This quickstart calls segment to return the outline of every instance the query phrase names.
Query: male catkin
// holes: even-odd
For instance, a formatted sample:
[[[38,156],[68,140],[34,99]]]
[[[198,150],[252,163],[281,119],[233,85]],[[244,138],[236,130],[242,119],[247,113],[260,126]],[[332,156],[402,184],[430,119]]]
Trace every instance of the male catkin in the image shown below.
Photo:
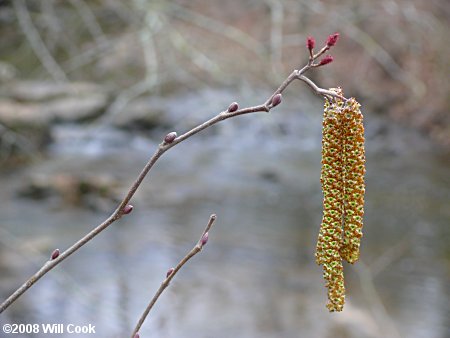
[[[343,235],[343,242],[340,249],[340,253],[343,259],[350,263],[356,262],[359,257],[360,240],[362,236],[363,219],[364,211],[364,202],[365,184],[364,180],[365,170],[364,130],[363,121],[363,116],[360,110],[360,106],[353,97],[345,103],[342,113],[343,125],[343,144],[344,184],[344,212]]]
[[[323,216],[316,248],[316,262],[323,266],[329,302],[326,307],[331,311],[341,311],[345,301],[345,291],[342,258],[353,264],[358,259],[362,225],[364,197],[364,177],[365,169],[364,146],[364,130],[359,105],[353,98],[345,101],[336,98],[326,100],[324,108],[323,125],[321,182],[323,193]],[[341,89],[331,89],[341,96],[343,95]]]

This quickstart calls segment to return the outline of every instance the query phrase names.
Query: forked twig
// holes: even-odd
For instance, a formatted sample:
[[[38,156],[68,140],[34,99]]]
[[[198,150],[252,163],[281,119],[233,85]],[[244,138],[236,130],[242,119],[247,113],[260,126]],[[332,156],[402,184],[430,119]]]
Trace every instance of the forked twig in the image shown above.
[[[344,99],[335,93],[318,87],[313,81],[304,75],[310,69],[322,66],[332,61],[332,59],[329,55],[326,63],[323,58],[319,63],[315,63],[316,59],[318,58],[334,44],[330,45],[329,40],[333,37],[337,38],[337,33],[327,39],[327,44],[316,54],[312,53],[312,48],[310,48],[310,57],[308,62],[304,67],[299,70],[295,70],[289,75],[272,95],[262,104],[256,106],[239,109],[238,104],[234,102],[226,109],[210,119],[179,136],[174,132],[168,134],[156,150],[142,170],[114,212],[104,221],[60,254],[54,255],[34,274],[24,283],[0,305],[0,314],[41,278],[56,266],[91,240],[110,225],[131,211],[132,207],[129,203],[144,179],[153,166],[164,153],[176,145],[205,129],[212,126],[221,121],[234,117],[246,114],[258,112],[268,112],[277,105],[281,103],[282,98],[281,93],[295,80],[301,80],[311,87],[317,95],[338,97]]]
[[[183,259],[178,263],[176,267],[168,270],[165,280],[164,280],[141,316],[131,336],[132,338],[136,337],[136,335],[140,329],[146,318],[161,294],[169,285],[171,281],[179,270],[194,256],[202,250],[203,246],[207,243],[210,229],[216,219],[216,215],[212,214],[210,217],[206,227],[197,243]]]

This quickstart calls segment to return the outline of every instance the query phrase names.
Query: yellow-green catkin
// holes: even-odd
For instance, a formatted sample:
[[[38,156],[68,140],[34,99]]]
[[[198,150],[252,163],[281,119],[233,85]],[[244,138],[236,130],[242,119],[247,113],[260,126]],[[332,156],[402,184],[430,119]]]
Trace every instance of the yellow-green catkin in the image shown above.
[[[362,222],[364,211],[364,197],[365,187],[364,183],[365,163],[363,117],[360,110],[360,106],[354,98],[345,101],[338,98],[326,99],[324,109],[323,124],[321,181],[323,193],[323,216],[316,248],[316,263],[323,265],[324,277],[328,291],[328,299],[327,308],[331,311],[342,311],[345,301],[345,291],[342,258],[351,263],[357,262],[359,256],[360,240],[362,236]],[[342,96],[342,90],[338,88],[331,90]]]
[[[362,234],[364,207],[365,181],[364,183],[365,167],[364,132],[363,119],[359,104],[353,97],[345,102],[342,114],[342,124],[344,137],[343,140],[344,188],[344,212],[343,235],[343,242],[340,251],[341,257],[350,263],[355,263],[359,257],[360,241]]]
[[[342,109],[344,104],[342,100],[333,99],[325,102],[323,121],[322,154],[322,162],[321,181],[323,193],[323,217],[316,248],[316,263],[323,265],[324,277],[328,291],[328,301],[327,308],[331,311],[341,311],[345,301],[345,292],[342,259],[340,254],[340,250],[342,243],[342,226],[344,207],[344,182],[343,148]]]

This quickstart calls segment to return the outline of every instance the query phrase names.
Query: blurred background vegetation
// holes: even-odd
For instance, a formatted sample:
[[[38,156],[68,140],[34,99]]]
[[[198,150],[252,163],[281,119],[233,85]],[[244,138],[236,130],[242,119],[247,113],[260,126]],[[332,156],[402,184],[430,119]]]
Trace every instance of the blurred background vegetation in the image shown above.
[[[138,208],[123,224],[106,232],[34,287],[2,317],[1,322],[93,322],[101,329],[99,336],[120,337],[127,334],[164,274],[193,245],[210,213],[217,212],[219,220],[204,253],[182,272],[147,324],[145,336],[195,337],[445,337],[448,332],[450,257],[449,245],[450,203],[450,133],[449,28],[450,6],[446,0],[317,1],[299,0],[229,1],[99,0],[0,0],[0,182],[0,273],[2,299],[12,292],[57,247],[67,247],[107,215],[132,181],[147,157],[168,131],[183,132],[238,101],[241,107],[261,103],[292,70],[303,66],[307,60],[306,37],[312,35],[320,46],[329,34],[338,31],[342,37],[331,52],[336,61],[308,74],[322,88],[342,86],[346,95],[358,98],[365,116],[368,161],[365,234],[360,264],[346,267],[348,302],[342,314],[327,314],[321,269],[314,264],[313,251],[321,217],[320,166],[321,99],[302,83],[292,84],[284,94],[283,102],[272,114],[237,118],[210,129],[160,161],[151,175],[151,184],[143,186],[133,202]]]
[[[113,0],[95,1],[20,1],[1,1],[0,24],[2,42],[0,71],[2,84],[2,96],[22,101],[33,100],[36,88],[21,88],[19,95],[10,84],[20,80],[51,81],[68,84],[79,81],[96,83],[109,93],[108,99],[98,103],[97,109],[106,114],[120,113],[128,103],[143,95],[158,95],[188,88],[193,89],[206,86],[264,86],[272,88],[287,74],[305,62],[304,46],[307,35],[313,35],[320,41],[336,30],[343,35],[338,47],[333,52],[339,64],[313,75],[323,87],[342,85],[349,94],[363,100],[367,109],[424,131],[437,143],[449,147],[450,143],[449,85],[448,77],[450,45],[448,39],[450,7],[446,1],[379,1],[375,3],[355,1],[234,1],[228,2],[135,0],[126,2]],[[8,118],[3,116],[10,107],[1,102],[0,121],[8,127]]]

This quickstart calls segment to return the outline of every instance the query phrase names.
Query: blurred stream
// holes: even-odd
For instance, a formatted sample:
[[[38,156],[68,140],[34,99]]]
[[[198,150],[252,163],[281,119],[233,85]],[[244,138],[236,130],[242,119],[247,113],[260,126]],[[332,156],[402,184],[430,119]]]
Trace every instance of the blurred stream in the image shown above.
[[[160,299],[142,328],[141,337],[406,337],[443,338],[449,334],[450,228],[450,160],[415,132],[382,120],[369,112],[365,112],[367,164],[366,213],[361,259],[355,266],[345,265],[347,300],[343,313],[330,313],[325,309],[326,295],[321,268],[314,263],[315,242],[321,219],[320,161],[321,129],[321,101],[289,96],[281,106],[269,114],[261,113],[229,120],[216,126],[174,148],[164,155],[146,179],[132,202],[134,212],[113,225],[46,276],[1,315],[0,323],[73,323],[77,325],[94,324],[99,337],[126,337],[166,274],[195,244],[211,213],[217,213],[218,219],[205,249],[183,268]],[[0,293],[3,300],[43,263],[55,248],[65,249],[109,215],[167,131],[158,129],[149,136],[105,127],[86,138],[86,126],[64,125],[53,130],[55,140],[48,158],[0,176]],[[86,194],[77,206],[58,194],[34,199],[26,198],[19,193],[31,180],[65,177],[88,177],[112,183],[109,195]],[[199,105],[196,101],[184,100],[177,129],[182,131],[212,116],[221,106],[207,107],[188,119],[185,114]],[[21,336],[14,337],[45,337],[41,334]]]

